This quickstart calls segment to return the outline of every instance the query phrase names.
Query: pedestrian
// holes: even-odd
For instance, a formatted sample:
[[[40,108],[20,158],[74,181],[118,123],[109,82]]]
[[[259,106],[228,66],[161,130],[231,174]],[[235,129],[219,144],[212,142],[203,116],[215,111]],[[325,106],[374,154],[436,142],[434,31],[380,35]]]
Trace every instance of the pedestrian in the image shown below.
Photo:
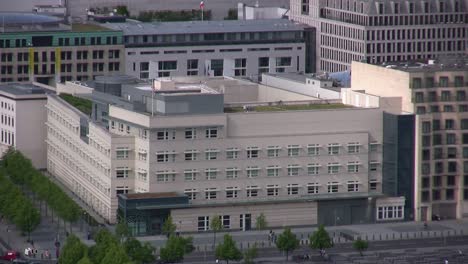
[[[448,260],[446,258],[444,263],[446,264],[449,264]]]
[[[268,241],[272,241],[272,238],[273,232],[274,231],[270,230],[268,236]]]
[[[219,263],[219,261],[220,260],[216,259],[216,263]]]
[[[90,240],[91,238],[91,234],[88,230],[87,235],[87,239]]]

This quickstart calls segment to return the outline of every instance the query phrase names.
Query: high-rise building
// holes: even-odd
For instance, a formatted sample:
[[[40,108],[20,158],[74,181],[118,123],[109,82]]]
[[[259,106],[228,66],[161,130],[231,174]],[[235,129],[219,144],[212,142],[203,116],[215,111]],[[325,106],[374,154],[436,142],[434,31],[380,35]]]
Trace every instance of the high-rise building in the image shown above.
[[[62,82],[74,80],[90,80],[96,75],[119,73],[123,72],[124,48],[122,41],[122,32],[112,30],[92,24],[76,24],[68,25],[63,22],[61,18],[38,14],[16,13],[0,13],[0,82],[20,82],[35,81],[46,84],[52,84],[58,81]]]
[[[256,219],[263,212],[270,226],[325,224],[336,225],[409,219],[411,213],[404,208],[409,197],[383,192],[390,181],[382,176],[384,134],[396,132],[397,126],[384,129],[384,115],[389,114],[400,115],[399,99],[373,97],[367,109],[342,104],[340,99],[324,100],[296,92],[229,78],[204,78],[184,77],[144,84],[107,85],[105,93],[99,92],[96,83],[72,83],[60,84],[59,91],[73,91],[80,96],[94,101],[90,117],[55,96],[49,96],[47,105],[48,113],[48,170],[106,219],[114,223],[119,213],[136,235],[160,233],[163,222],[169,213],[180,231],[205,231],[209,229],[209,219],[215,215],[222,215],[224,228],[230,230],[246,230],[254,227]]]
[[[321,71],[333,72],[350,70],[351,61],[362,61],[379,64],[385,62],[430,59],[434,59],[444,55],[457,55],[464,54],[467,48],[468,28],[468,0],[445,1],[441,0],[398,0],[392,1],[380,0],[291,0],[290,19],[310,25],[317,28],[317,69]]]
[[[457,63],[440,63],[430,62],[430,64],[415,63],[397,63],[385,66],[368,64],[359,62],[352,62],[352,89],[363,90],[368,93],[384,96],[402,96],[402,107],[404,111],[416,114],[415,161],[415,205],[416,220],[429,220],[437,216],[450,219],[466,217],[468,213],[468,104],[467,96],[468,90],[468,70],[466,62],[462,60]]]

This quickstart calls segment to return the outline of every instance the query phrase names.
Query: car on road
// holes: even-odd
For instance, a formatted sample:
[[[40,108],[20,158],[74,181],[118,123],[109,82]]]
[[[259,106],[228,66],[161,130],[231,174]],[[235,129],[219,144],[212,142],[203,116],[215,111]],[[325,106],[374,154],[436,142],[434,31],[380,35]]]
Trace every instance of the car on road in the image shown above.
[[[16,259],[20,256],[19,253],[20,252],[13,251],[9,250],[11,251],[8,251],[4,254],[2,258],[3,260],[12,261]]]

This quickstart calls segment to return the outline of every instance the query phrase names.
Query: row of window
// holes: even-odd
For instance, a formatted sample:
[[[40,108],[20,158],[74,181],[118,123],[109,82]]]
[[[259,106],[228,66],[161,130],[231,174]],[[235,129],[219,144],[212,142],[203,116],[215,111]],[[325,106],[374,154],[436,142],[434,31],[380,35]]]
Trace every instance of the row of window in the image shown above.
[[[0,130],[1,140],[0,142],[4,144],[11,145],[11,146],[15,145],[15,133],[7,130],[4,130],[2,127]]]
[[[461,113],[464,112],[468,112],[468,105],[466,104],[461,104],[457,106],[451,105],[443,105],[441,110],[441,106],[439,105],[421,106],[417,106],[416,108],[416,112],[417,114],[436,113],[444,112],[448,113],[452,113],[457,111]]]
[[[225,188],[224,192],[216,188],[207,188],[203,190],[202,195],[200,193],[197,189],[185,189],[184,192],[190,200],[204,199],[209,200],[221,198],[236,198],[247,197],[247,198],[263,196],[280,196],[280,194],[289,195],[317,194],[322,193],[337,193],[341,190],[343,192],[359,192],[360,183],[357,181],[349,181],[345,184],[340,184],[339,182],[328,182],[324,189],[319,183],[308,183],[305,187],[298,184],[288,184],[286,188],[282,188],[277,184],[272,184],[266,185],[264,189],[263,189],[256,185],[254,186],[249,186],[244,190],[242,190],[236,186]],[[376,183],[373,183],[372,188],[376,188]],[[343,185],[346,187],[339,188]]]
[[[378,207],[377,208],[377,220],[399,220],[404,219],[404,213],[403,206],[380,206]]]
[[[0,107],[3,109],[10,111],[15,111],[14,109],[15,105],[12,103],[10,103],[3,101],[0,102]]]
[[[439,174],[448,173],[452,174],[460,172],[467,173],[468,173],[468,161],[463,161],[463,163],[459,165],[460,162],[455,161],[441,162],[443,161],[438,161],[433,163],[432,170],[433,168],[432,174]],[[421,171],[423,175],[427,175],[431,174],[431,163],[423,162],[421,166]]]
[[[431,121],[423,121],[422,124],[422,132],[425,133],[430,133],[432,128],[432,131],[437,131],[443,129],[448,130],[452,130],[457,129],[457,120],[453,119],[449,119],[441,120],[435,119]],[[468,119],[460,119],[459,122],[459,129],[464,130],[468,130]],[[444,126],[442,127],[441,125],[442,121]]]
[[[5,114],[1,114],[1,124],[4,125],[10,126],[13,127],[15,126],[15,120],[13,116],[10,116]]]

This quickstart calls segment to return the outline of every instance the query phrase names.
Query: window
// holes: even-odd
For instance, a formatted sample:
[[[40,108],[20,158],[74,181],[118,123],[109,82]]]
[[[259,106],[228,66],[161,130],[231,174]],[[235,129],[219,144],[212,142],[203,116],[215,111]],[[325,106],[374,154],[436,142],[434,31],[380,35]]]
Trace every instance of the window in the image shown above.
[[[307,169],[309,177],[311,175],[317,175],[319,174],[319,170],[320,166],[318,163],[314,163],[312,164],[308,164]]]
[[[268,166],[267,169],[267,177],[278,177],[279,175],[280,166],[276,165],[271,165],[273,166]]]
[[[279,185],[267,185],[266,190],[267,188],[267,196],[278,196],[279,194]]]
[[[260,168],[257,166],[249,166],[249,168],[248,166],[246,170],[247,172],[247,177],[250,178],[254,178],[259,176],[259,172]]]
[[[238,197],[238,193],[239,189],[238,187],[226,187],[226,198],[236,198]]]
[[[360,144],[357,142],[351,142],[353,143],[348,143],[348,153],[359,153],[360,149]]]
[[[187,195],[189,200],[196,200],[196,198],[197,190],[195,189],[185,189],[184,191],[184,195],[185,194]]]
[[[338,191],[338,187],[339,183],[337,182],[328,182],[327,185],[328,193],[337,193]]]
[[[212,180],[216,179],[217,174],[218,170],[214,168],[210,168],[205,170],[206,180]]]
[[[359,162],[355,161],[351,161],[353,162],[348,162],[347,167],[348,165],[348,172],[351,173],[358,173],[359,171]]]
[[[227,149],[226,154],[226,159],[237,159],[238,157],[238,155],[239,149],[235,148],[229,148],[231,149]]]
[[[184,153],[185,161],[195,161],[197,159],[197,155],[198,151],[194,150],[186,150]]]
[[[209,216],[199,216],[198,219],[198,231],[205,231],[209,230],[209,226],[210,222],[209,220]]]
[[[332,144],[328,144],[328,154],[331,155],[338,155],[339,153],[339,149],[340,145],[337,143],[330,143]]]
[[[380,162],[374,161],[370,161],[369,168],[370,171],[377,171],[379,163]]]
[[[339,171],[340,164],[336,162],[332,162],[334,163],[328,163],[327,168],[328,166],[328,174],[337,174]]]
[[[299,174],[300,165],[296,164],[291,164],[293,165],[288,165],[287,169],[288,175],[289,176],[298,176]]]
[[[196,59],[190,59],[188,60],[187,61],[187,75],[190,76],[198,75],[198,60]]]
[[[175,138],[175,130],[171,130],[165,129],[166,130],[161,130],[156,132],[157,136],[157,140],[174,140]]]
[[[258,195],[258,188],[259,190],[258,186],[247,186],[246,191],[246,196],[249,197],[257,197]]]
[[[239,169],[237,167],[233,167],[231,168],[227,168],[226,171],[226,178],[229,179],[234,179],[238,177],[238,173]]]
[[[288,156],[292,157],[293,156],[299,156],[300,146],[298,145],[288,145]]]
[[[370,179],[372,180],[369,180],[369,189],[372,191],[376,191],[377,189],[377,185],[378,181],[374,179]]]
[[[157,182],[164,182],[175,181],[175,172],[173,171],[158,171],[157,170],[156,175]]]
[[[215,149],[207,149],[205,152],[206,161],[207,160],[215,160],[217,159],[217,155],[219,151]]]
[[[445,120],[445,129],[450,130],[454,129],[455,125],[455,121],[452,119],[449,119]]]
[[[217,189],[215,188],[206,188],[205,191],[205,199],[209,200],[213,199],[216,199],[217,197]]]
[[[127,148],[120,148],[118,147],[116,151],[116,158],[119,159],[128,159],[129,154],[128,156],[129,149]]]
[[[184,180],[187,181],[195,181],[197,177],[198,171],[194,169],[190,169],[188,170],[184,170]]]
[[[287,187],[287,194],[290,195],[295,195],[299,194],[299,185],[297,184],[288,184]]]
[[[456,144],[456,134],[452,133],[447,133],[446,136],[446,144],[453,145],[451,144]]]
[[[290,57],[277,57],[276,60],[276,72],[285,72],[285,68],[288,67],[290,67],[292,64],[292,58]]]
[[[165,163],[170,161],[173,162],[175,161],[175,153],[166,151],[160,151],[162,152],[157,152],[156,156],[157,158],[157,162],[160,163]]]
[[[230,216],[228,215],[224,215],[221,217],[221,221],[223,225],[223,229],[230,229]]]
[[[235,59],[234,72],[234,76],[245,76],[246,74],[246,59],[244,58],[237,58],[239,59]]]
[[[267,149],[267,156],[270,157],[278,157],[279,155],[279,153],[281,149],[281,147],[277,146],[268,146]]]
[[[404,217],[403,207],[401,206],[378,206],[377,211],[377,220],[388,220],[403,219]]]
[[[185,131],[185,139],[195,139],[196,137],[196,129],[194,128],[186,128]]]
[[[348,192],[358,192],[359,190],[359,182],[357,181],[348,181],[347,184],[347,188]]]
[[[307,193],[310,194],[317,194],[319,189],[319,183],[308,183],[307,186]]]
[[[129,174],[129,168],[127,167],[117,167],[116,170],[116,177],[119,178],[128,178]]]
[[[166,77],[170,76],[170,72],[173,71],[177,70],[177,61],[159,61],[158,64],[158,77]]]
[[[218,128],[214,127],[210,127],[212,128],[207,128],[206,131],[206,138],[217,138],[218,136]]]
[[[320,145],[318,144],[309,144],[307,147],[308,155],[310,156],[314,156],[319,155],[319,151]]]
[[[259,150],[259,148],[257,147],[248,147],[247,150],[247,158],[258,158]]]

